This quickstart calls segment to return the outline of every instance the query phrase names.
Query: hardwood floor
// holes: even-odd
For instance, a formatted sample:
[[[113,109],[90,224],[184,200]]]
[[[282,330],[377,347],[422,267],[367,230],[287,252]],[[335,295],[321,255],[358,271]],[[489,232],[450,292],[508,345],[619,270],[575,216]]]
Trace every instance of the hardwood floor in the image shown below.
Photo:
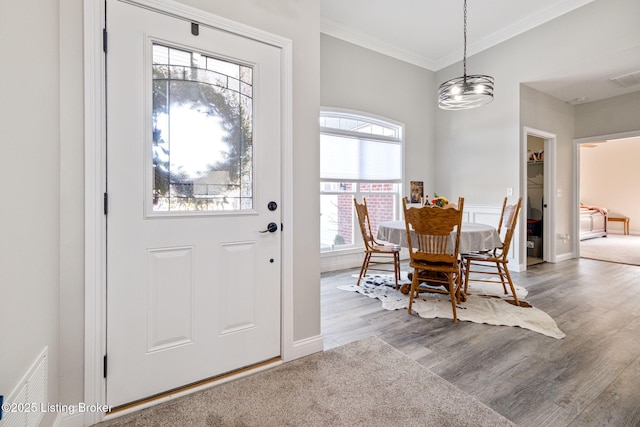
[[[514,282],[528,289],[526,301],[548,313],[567,336],[560,340],[517,327],[493,326],[460,321],[457,325],[449,319],[422,319],[403,310],[391,311],[383,310],[379,301],[360,294],[338,290],[336,286],[356,281],[351,275],[358,270],[348,270],[323,274],[321,282],[322,310],[322,329],[326,350],[371,335],[375,335],[519,425],[528,426],[640,426],[640,290],[640,267],[585,259],[575,259],[555,264],[546,263],[532,266],[524,273],[512,273]],[[403,270],[409,270],[403,262]]]

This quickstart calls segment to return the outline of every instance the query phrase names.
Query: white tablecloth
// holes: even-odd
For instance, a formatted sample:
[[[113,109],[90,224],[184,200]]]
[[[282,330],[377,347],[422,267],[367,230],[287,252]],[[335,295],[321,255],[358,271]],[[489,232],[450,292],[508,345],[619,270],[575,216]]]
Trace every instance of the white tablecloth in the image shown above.
[[[486,224],[463,222],[462,225],[460,238],[459,253],[463,254],[475,251],[484,251],[493,249],[501,245],[501,240],[495,227]],[[380,223],[377,234],[377,239],[407,247],[408,245],[405,223],[404,221],[392,221]]]

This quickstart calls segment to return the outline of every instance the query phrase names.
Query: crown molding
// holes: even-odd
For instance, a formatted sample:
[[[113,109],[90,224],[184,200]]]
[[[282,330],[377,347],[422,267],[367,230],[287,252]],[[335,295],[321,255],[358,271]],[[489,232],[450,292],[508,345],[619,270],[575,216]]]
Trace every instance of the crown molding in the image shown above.
[[[425,57],[382,41],[367,36],[361,33],[356,32],[349,28],[328,20],[321,18],[320,23],[320,29],[321,33],[331,36],[368,49],[385,55],[426,69],[428,70],[435,71],[435,63]]]
[[[388,56],[422,67],[435,72],[461,61],[463,56],[463,51],[461,47],[440,58],[429,58],[423,55],[394,45],[355,31],[348,27],[323,18],[320,19],[320,32]],[[514,22],[480,39],[467,45],[467,58],[472,56],[561,16],[594,1],[595,0],[565,0],[537,13]]]

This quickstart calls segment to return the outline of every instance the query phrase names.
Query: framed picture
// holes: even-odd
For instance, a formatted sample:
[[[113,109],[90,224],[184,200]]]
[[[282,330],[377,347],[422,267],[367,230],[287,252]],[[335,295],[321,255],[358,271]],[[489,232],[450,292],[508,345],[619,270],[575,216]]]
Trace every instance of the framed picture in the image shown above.
[[[423,181],[411,181],[410,184],[411,195],[410,199],[410,203],[414,203],[421,204],[424,196],[424,185]]]

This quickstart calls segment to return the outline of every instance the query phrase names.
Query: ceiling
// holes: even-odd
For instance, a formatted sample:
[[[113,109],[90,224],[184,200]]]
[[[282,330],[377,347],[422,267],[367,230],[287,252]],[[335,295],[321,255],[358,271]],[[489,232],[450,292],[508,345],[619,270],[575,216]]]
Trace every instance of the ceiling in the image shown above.
[[[448,0],[321,0],[321,32],[436,72],[461,60],[463,55],[463,2]],[[479,1],[468,1],[467,12],[467,57],[491,47],[589,3],[594,0],[483,0],[479,5]],[[630,86],[623,87],[611,81],[612,78],[640,71],[640,43],[633,51],[615,52],[604,62],[601,57],[589,63],[582,63],[577,69],[559,69],[535,82],[523,82],[537,90],[573,104],[593,101],[633,92],[640,91],[640,74],[631,76]]]

